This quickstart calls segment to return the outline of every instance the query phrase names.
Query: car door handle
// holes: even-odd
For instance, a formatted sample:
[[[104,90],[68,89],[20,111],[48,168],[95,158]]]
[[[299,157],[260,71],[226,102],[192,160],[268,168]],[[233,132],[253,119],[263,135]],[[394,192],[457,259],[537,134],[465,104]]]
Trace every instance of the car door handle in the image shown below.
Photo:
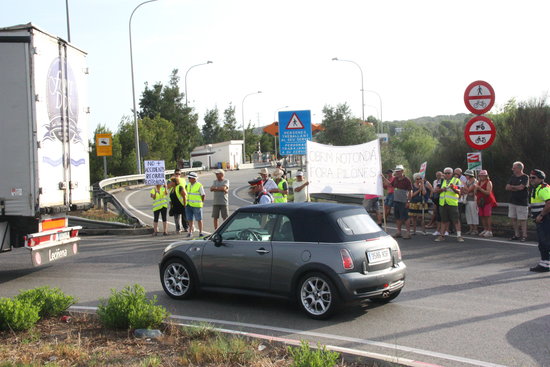
[[[270,251],[263,248],[259,248],[261,249],[257,249],[256,252],[260,254],[266,254],[270,253]]]

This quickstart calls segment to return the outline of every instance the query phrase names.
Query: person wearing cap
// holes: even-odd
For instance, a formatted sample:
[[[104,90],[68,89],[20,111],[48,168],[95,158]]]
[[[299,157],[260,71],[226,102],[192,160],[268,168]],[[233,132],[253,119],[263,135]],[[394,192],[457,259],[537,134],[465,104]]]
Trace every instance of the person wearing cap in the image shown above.
[[[520,240],[521,242],[525,242],[527,238],[527,220],[528,216],[529,194],[528,190],[529,184],[529,176],[523,172],[524,166],[522,162],[517,161],[512,164],[512,175],[509,180],[507,185],[505,186],[505,190],[510,192],[508,210],[508,216],[512,222],[512,226],[514,230],[514,234],[511,238],[511,240]],[[519,232],[521,226],[521,237]]]
[[[412,183],[404,174],[404,169],[403,165],[397,165],[394,170],[394,180],[390,182],[384,175],[382,175],[383,181],[390,184],[394,189],[394,215],[396,222],[397,232],[392,236],[396,238],[402,237],[404,239],[410,239],[410,222],[408,212],[409,203],[412,193]],[[402,226],[404,222],[406,229],[406,233],[402,235]]]
[[[461,181],[456,177],[453,176],[453,169],[450,167],[446,167],[443,171],[444,177],[439,188],[439,186],[434,189],[434,193],[439,193],[439,208],[441,219],[440,235],[435,240],[436,242],[445,241],[445,236],[448,232],[451,220],[455,226],[457,234],[457,242],[465,242],[461,235],[461,229],[459,217],[458,205]]]
[[[301,171],[297,171],[296,176],[296,180],[292,184],[294,195],[294,202],[309,202],[309,198],[308,189],[309,182],[306,180],[304,180],[304,173]]]
[[[545,173],[537,168],[531,171],[529,178],[532,189],[532,193],[530,199],[530,206],[531,214],[536,224],[538,247],[540,253],[541,259],[535,267],[530,268],[530,271],[535,272],[550,272],[550,220],[549,216],[550,212],[550,187],[545,181]]]
[[[263,182],[262,183],[264,188],[269,191],[269,190],[277,188],[277,184],[269,177],[269,172],[267,168],[263,168],[258,172]]]
[[[192,237],[194,230],[194,220],[198,222],[199,236],[203,237],[203,229],[202,210],[205,197],[205,192],[202,184],[196,180],[198,176],[195,172],[190,172],[187,177],[189,181],[186,186],[187,198],[186,215],[189,225],[189,230],[188,237]]]
[[[263,185],[263,179],[260,178],[249,181],[248,182],[251,187],[255,195],[255,199],[253,203],[254,204],[268,204],[273,203],[273,198],[271,194],[266,190],[265,189]]]
[[[475,195],[474,190],[475,190],[475,186],[478,182],[472,170],[466,170],[464,174],[467,180],[464,186],[463,191],[465,194],[465,211],[466,221],[469,226],[469,230],[465,234],[472,235],[478,235],[478,230],[479,220],[477,204]]]
[[[437,230],[432,234],[439,237],[440,233],[441,219],[439,211],[439,201],[440,193],[435,192],[435,188],[440,187],[443,179],[443,172],[438,170],[435,174],[436,178],[433,182],[432,185],[433,190],[431,194],[431,198],[433,203],[432,213],[432,217],[430,221],[426,226],[426,228],[434,228]]]
[[[475,186],[474,190],[477,200],[479,216],[481,217],[482,226],[485,229],[478,235],[482,237],[493,237],[492,230],[492,223],[491,219],[492,215],[492,207],[498,206],[493,191],[493,185],[486,170],[481,170],[478,175],[479,182]]]
[[[159,216],[162,216],[163,226],[163,235],[167,236],[167,206],[168,208],[167,190],[164,184],[163,185],[157,184],[154,188],[150,190],[150,196],[153,200],[153,209],[154,219],[153,230],[154,228],[153,236],[157,236],[158,232],[158,226]]]
[[[277,187],[272,189],[268,190],[273,196],[275,203],[286,203],[287,201],[288,189],[288,185],[287,181],[283,177],[283,171],[279,169],[275,169],[272,174],[272,176]]]
[[[216,178],[213,182],[212,186],[210,187],[210,191],[214,193],[213,196],[213,202],[212,215],[214,227],[215,231],[218,227],[220,214],[224,222],[228,216],[228,208],[229,204],[228,201],[229,181],[223,177],[225,173],[223,169],[219,169],[214,171]]]

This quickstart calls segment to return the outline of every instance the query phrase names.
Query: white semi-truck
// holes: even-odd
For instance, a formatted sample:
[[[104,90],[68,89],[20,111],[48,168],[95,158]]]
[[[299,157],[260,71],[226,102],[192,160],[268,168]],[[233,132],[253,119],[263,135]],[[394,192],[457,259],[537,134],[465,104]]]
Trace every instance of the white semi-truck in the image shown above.
[[[62,39],[47,33],[31,24],[0,28],[0,252],[9,251],[13,248],[23,247],[29,250],[33,265],[38,266],[78,254],[79,226],[69,227],[67,215],[71,210],[84,209],[91,207],[89,169],[87,84],[88,72],[85,53]]]

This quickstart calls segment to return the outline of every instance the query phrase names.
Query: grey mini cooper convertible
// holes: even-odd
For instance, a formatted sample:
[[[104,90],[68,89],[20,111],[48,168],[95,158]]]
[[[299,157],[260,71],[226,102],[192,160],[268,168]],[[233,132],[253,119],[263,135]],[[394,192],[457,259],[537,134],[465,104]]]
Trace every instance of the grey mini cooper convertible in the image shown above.
[[[339,304],[368,299],[377,302],[386,303],[396,298],[404,285],[406,271],[397,242],[374,223],[363,207],[328,203],[286,203],[248,206],[237,210],[211,235],[205,239],[175,242],[166,247],[159,265],[162,286],[169,296],[176,299],[188,299],[199,289],[205,290],[289,297],[295,299],[308,316],[315,319],[327,319],[337,308]]]

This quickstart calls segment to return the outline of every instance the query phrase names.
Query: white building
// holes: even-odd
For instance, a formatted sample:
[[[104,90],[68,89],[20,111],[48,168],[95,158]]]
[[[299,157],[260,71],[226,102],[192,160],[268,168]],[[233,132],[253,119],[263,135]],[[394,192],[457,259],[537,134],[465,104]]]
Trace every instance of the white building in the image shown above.
[[[209,168],[217,168],[219,162],[224,169],[235,169],[242,160],[242,154],[243,140],[232,140],[230,141],[204,145],[196,147],[191,153],[191,166],[193,165],[192,161],[198,161],[202,162],[202,165]]]

